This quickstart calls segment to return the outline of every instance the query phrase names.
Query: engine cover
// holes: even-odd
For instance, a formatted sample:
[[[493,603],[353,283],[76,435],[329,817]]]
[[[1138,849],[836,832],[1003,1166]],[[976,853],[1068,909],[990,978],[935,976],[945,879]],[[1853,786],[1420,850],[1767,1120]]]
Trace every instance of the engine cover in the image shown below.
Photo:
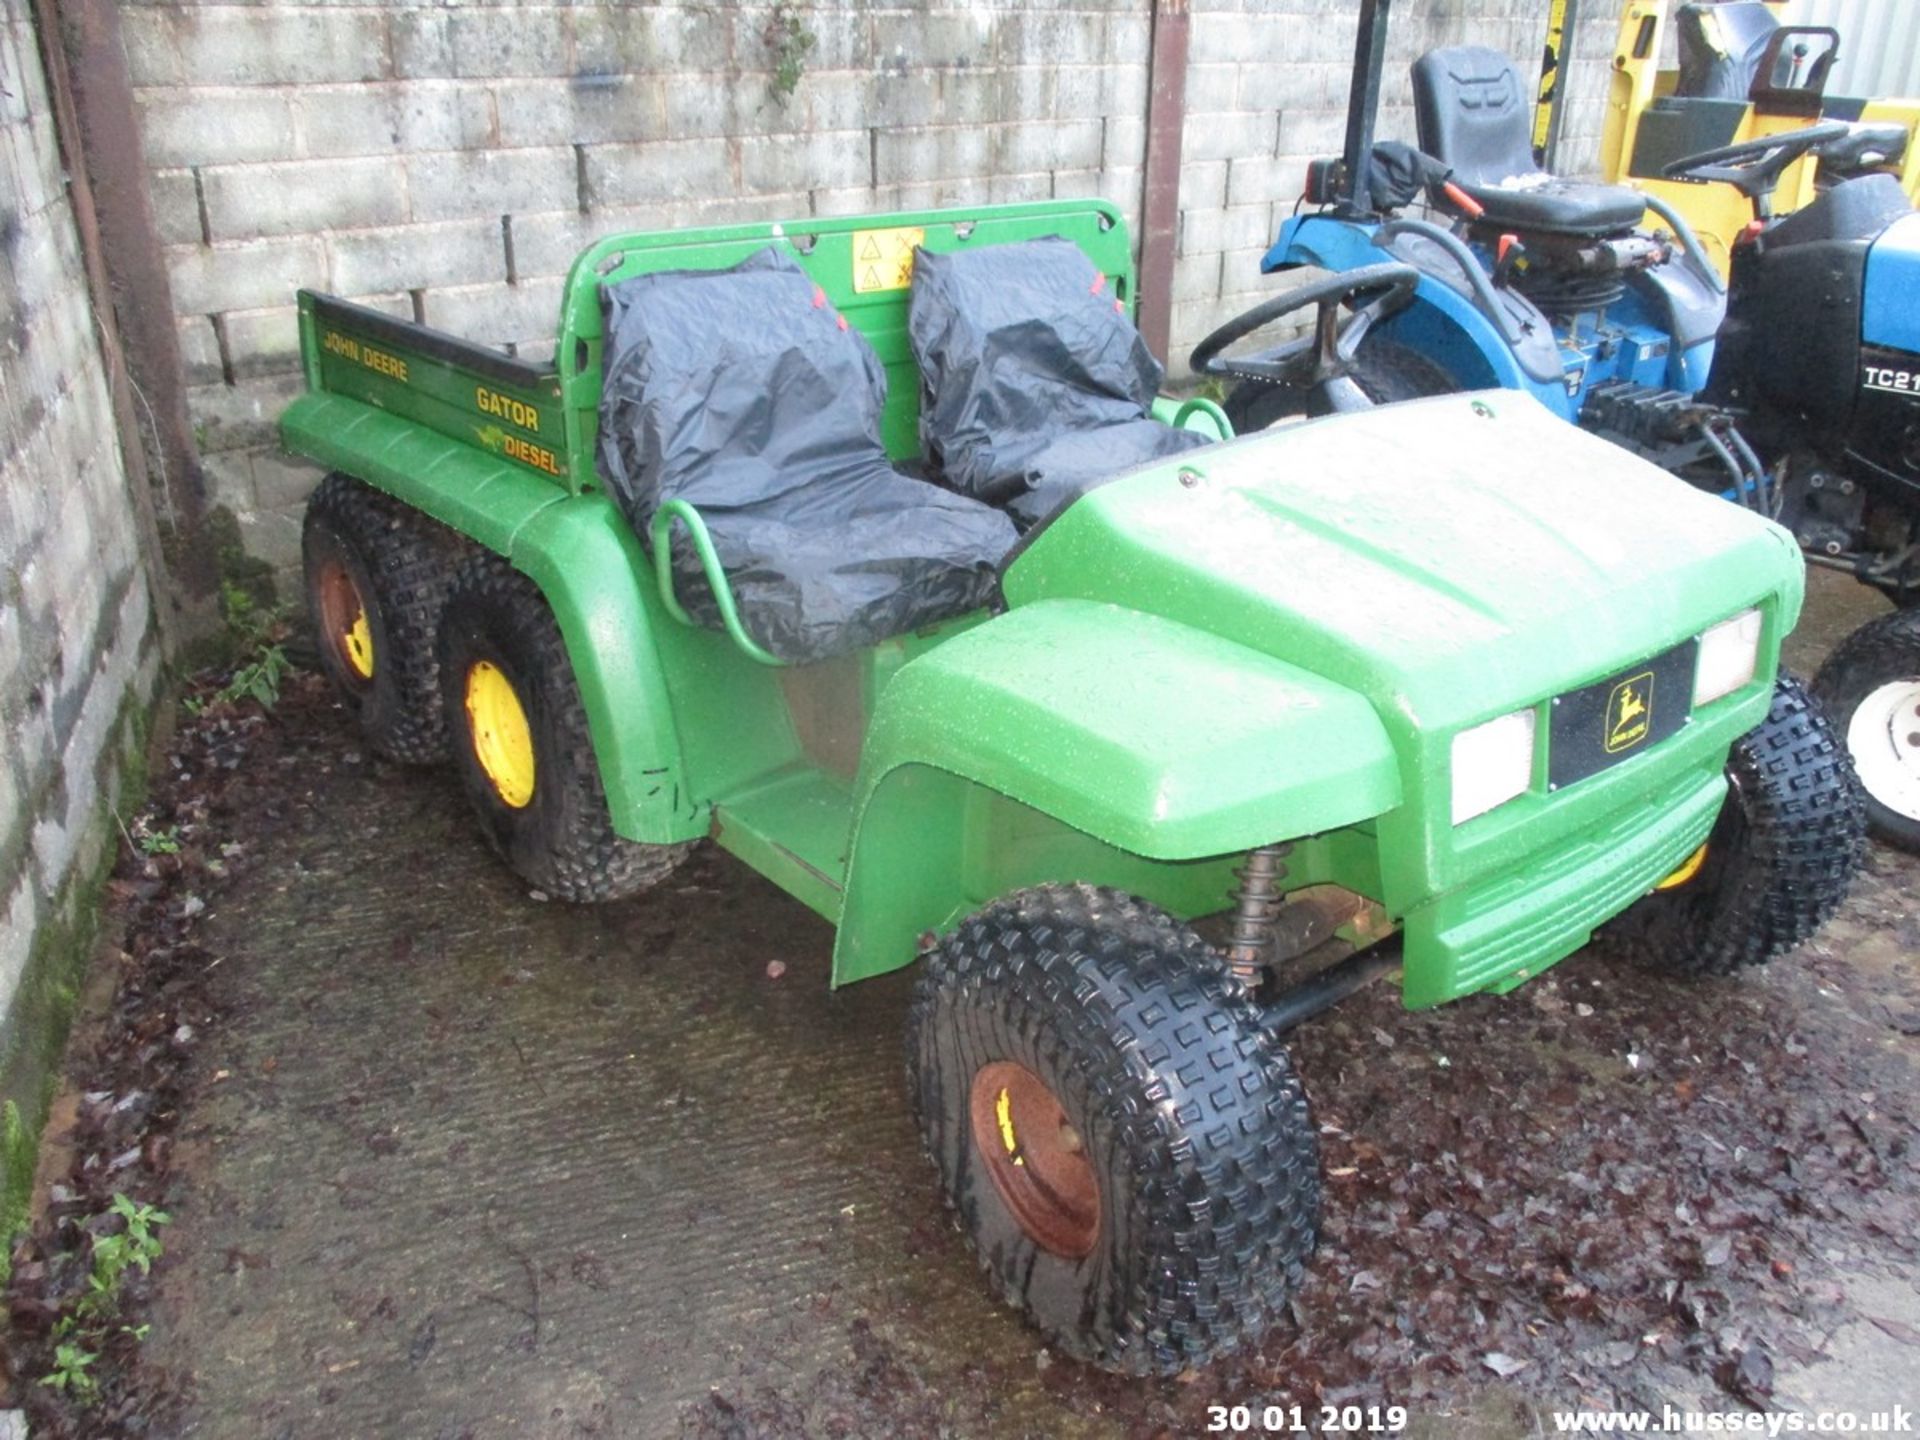
[[[1920,353],[1871,344],[1862,346],[1856,403],[1850,448],[1864,458],[1913,484],[1920,485]]]
[[[1862,342],[1857,375],[1857,398],[1849,442],[1858,454],[1913,486],[1920,486],[1920,212],[1896,220],[1876,238],[1868,255],[1861,321]]]

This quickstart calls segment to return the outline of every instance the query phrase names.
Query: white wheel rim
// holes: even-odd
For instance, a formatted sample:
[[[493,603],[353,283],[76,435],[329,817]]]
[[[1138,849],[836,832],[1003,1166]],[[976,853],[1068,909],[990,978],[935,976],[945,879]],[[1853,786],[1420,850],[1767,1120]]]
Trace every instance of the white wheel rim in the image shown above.
[[[1875,801],[1907,819],[1920,819],[1920,677],[1887,682],[1868,693],[1855,708],[1848,723],[1847,744],[1862,784]]]

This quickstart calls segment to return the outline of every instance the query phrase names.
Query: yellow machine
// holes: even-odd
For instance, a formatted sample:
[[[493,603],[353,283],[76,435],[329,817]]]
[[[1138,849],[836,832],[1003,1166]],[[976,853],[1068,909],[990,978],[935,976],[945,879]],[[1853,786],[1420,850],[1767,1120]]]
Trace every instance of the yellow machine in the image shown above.
[[[1724,275],[1732,243],[1755,218],[1751,202],[1730,185],[1664,179],[1664,166],[1682,156],[1797,130],[1825,121],[1848,121],[1848,136],[1787,166],[1772,196],[1772,213],[1784,214],[1808,204],[1827,183],[1876,170],[1897,174],[1910,197],[1920,200],[1920,98],[1859,100],[1826,94],[1825,86],[1842,39],[1831,27],[1787,24],[1781,0],[1722,0],[1718,3],[1682,3],[1674,13],[1680,68],[1660,69],[1668,6],[1660,0],[1630,0],[1624,11],[1614,58],[1601,158],[1607,180],[1633,185],[1671,204],[1687,219]]]

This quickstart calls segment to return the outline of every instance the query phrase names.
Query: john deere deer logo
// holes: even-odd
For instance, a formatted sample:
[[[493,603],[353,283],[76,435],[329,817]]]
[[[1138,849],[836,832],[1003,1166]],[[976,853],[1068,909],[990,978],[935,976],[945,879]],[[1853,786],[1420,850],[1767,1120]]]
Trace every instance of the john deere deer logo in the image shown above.
[[[1643,672],[1617,683],[1610,694],[1606,712],[1605,749],[1608,754],[1614,754],[1631,748],[1643,740],[1649,732],[1654,681],[1652,672]]]

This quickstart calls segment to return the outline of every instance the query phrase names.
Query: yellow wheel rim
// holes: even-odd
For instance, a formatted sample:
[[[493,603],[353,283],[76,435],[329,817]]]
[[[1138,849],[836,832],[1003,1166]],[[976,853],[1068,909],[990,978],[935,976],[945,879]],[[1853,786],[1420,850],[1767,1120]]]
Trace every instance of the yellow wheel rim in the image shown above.
[[[528,720],[515,688],[505,674],[490,662],[477,661],[468,670],[465,689],[465,707],[475,757],[501,800],[512,809],[524,808],[532,799],[535,783],[535,754]]]
[[[359,589],[345,565],[335,558],[320,565],[314,580],[316,622],[324,641],[330,644],[335,660],[357,693],[375,676],[376,658],[368,611]]]
[[[352,669],[363,679],[372,679],[375,670],[373,643],[368,618],[363,606],[356,610],[355,617],[343,636],[343,650]]]
[[[1677,888],[1687,883],[1697,875],[1707,858],[1708,848],[1707,844],[1703,844],[1683,862],[1681,866],[1657,885],[1656,890],[1663,891]]]

